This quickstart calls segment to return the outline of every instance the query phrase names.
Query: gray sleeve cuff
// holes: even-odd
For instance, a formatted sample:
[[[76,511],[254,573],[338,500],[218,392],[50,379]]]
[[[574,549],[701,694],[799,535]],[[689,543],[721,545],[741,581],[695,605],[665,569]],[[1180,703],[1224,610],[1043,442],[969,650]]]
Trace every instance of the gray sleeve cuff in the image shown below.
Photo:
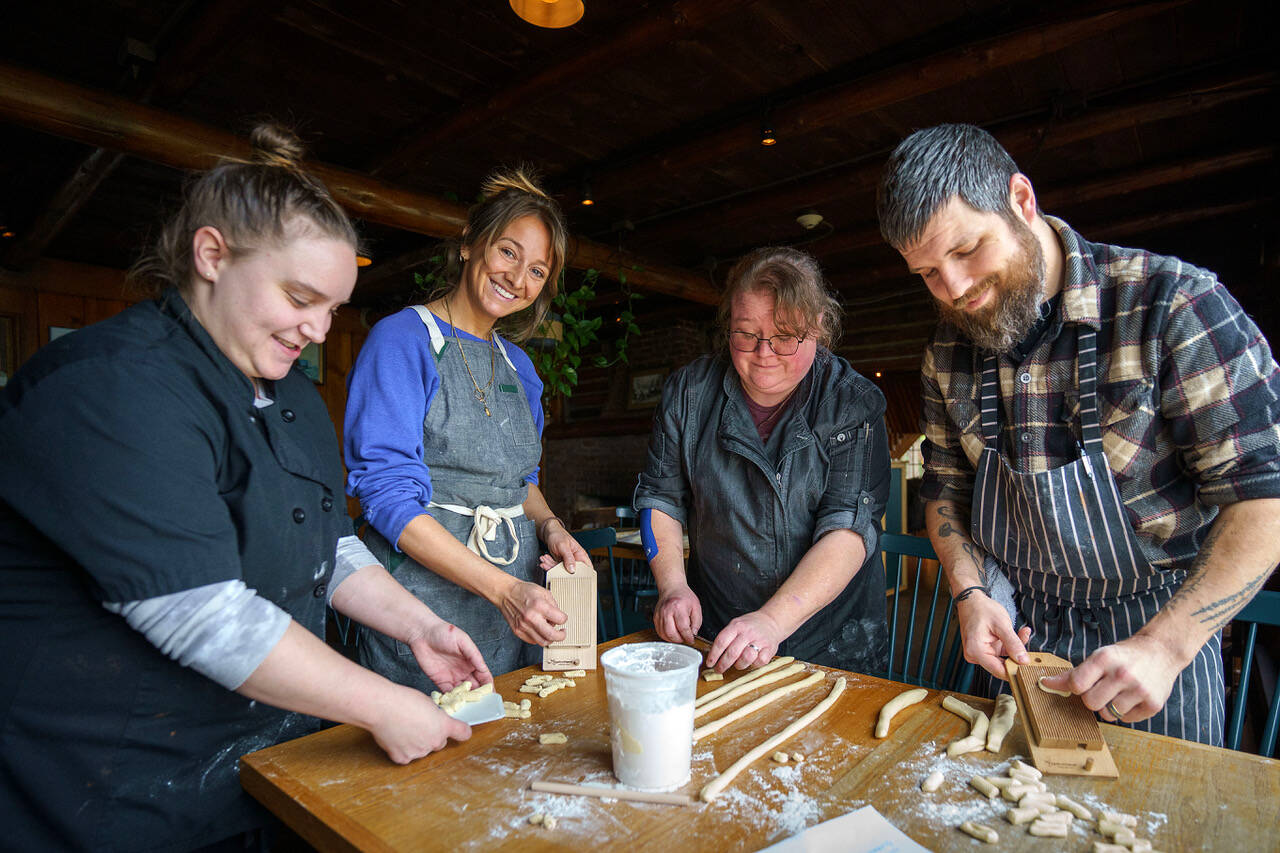
[[[239,688],[278,643],[292,620],[288,613],[250,589],[241,580],[229,580],[163,596],[128,602],[104,602],[105,609],[124,617],[127,623],[167,656],[231,690]]]
[[[328,595],[326,603],[330,605],[335,591],[344,581],[364,567],[371,565],[381,565],[362,540],[353,534],[339,538],[337,543],[335,568],[328,586]]]

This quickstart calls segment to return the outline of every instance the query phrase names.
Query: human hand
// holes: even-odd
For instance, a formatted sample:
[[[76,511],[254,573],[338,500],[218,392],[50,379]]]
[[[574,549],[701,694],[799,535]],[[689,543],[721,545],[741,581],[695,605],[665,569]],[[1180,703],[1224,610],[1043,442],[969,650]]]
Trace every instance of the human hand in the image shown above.
[[[1184,667],[1169,648],[1155,639],[1139,633],[1125,640],[1100,648],[1070,672],[1044,679],[1044,686],[1067,691],[1081,696],[1086,707],[1101,714],[1105,721],[1136,722],[1150,718],[1163,708],[1171,692],[1174,681]]]
[[[545,544],[549,553],[541,555],[539,563],[543,571],[547,571],[559,563],[563,563],[566,570],[571,573],[575,570],[576,564],[580,562],[591,565],[592,561],[587,553],[572,535],[561,525],[557,523],[546,535]]]
[[[740,669],[747,669],[765,664],[775,656],[779,645],[785,638],[782,630],[772,618],[760,611],[754,611],[732,619],[716,637],[706,657],[706,665],[724,674],[731,666]]]
[[[473,686],[491,682],[492,677],[478,649],[469,635],[452,624],[439,619],[419,637],[410,639],[408,643],[422,671],[442,690],[448,690],[465,681],[471,681]]]
[[[669,642],[693,645],[696,635],[702,624],[702,613],[700,603],[695,593],[685,584],[680,584],[661,591],[654,612],[654,626],[660,637]]]
[[[1025,664],[1028,660],[1025,645],[1031,636],[1031,628],[1025,625],[1015,633],[1007,609],[984,594],[978,593],[956,604],[965,659],[971,663],[978,665],[1002,681],[1007,679],[1004,657],[1012,658],[1016,664]]]
[[[472,736],[470,726],[445,714],[429,697],[417,690],[405,687],[397,690],[394,701],[381,705],[381,714],[368,729],[380,747],[396,764],[405,764],[445,747],[449,739],[461,742]]]
[[[569,617],[558,606],[550,592],[537,584],[515,580],[498,602],[499,610],[516,635],[526,642],[542,646],[565,639],[565,632],[562,627]]]

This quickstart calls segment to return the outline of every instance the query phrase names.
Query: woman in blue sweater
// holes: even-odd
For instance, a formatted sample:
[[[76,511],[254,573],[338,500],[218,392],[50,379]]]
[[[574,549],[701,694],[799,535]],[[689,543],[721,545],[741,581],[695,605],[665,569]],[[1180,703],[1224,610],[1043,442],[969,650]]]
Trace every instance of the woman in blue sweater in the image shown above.
[[[540,572],[559,562],[587,561],[588,557],[549,508],[537,485],[543,415],[540,400],[542,385],[527,355],[495,331],[500,324],[514,340],[525,340],[546,316],[565,259],[566,232],[559,206],[520,171],[490,176],[459,240],[449,248],[445,278],[449,283],[426,304],[409,307],[376,324],[360,353],[350,378],[344,437],[349,493],[358,498],[369,525],[368,546],[392,567],[400,583],[472,637],[496,675],[532,663],[536,648],[563,639],[566,616],[540,582]],[[373,631],[361,631],[360,660],[395,681],[428,690],[433,686],[402,642]],[[540,538],[550,553],[538,560]]]

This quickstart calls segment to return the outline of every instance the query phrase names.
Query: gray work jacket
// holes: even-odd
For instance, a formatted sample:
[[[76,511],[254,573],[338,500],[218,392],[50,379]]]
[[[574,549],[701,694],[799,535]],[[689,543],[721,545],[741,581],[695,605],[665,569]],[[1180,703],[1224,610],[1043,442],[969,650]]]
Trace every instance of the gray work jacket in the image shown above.
[[[799,386],[769,445],[777,448],[776,461],[767,453],[745,404],[739,378],[725,356],[703,356],[673,374],[666,383],[634,501],[636,509],[655,508],[682,522],[689,534],[688,578],[703,608],[703,635],[713,637],[734,617],[759,609],[792,573],[800,560],[822,535],[836,529],[849,529],[863,537],[868,558],[845,589],[782,644],[780,652],[821,664],[874,673],[887,667],[887,634],[884,574],[877,559],[880,522],[889,491],[889,464],[882,392],[841,358],[819,346],[813,365]]]

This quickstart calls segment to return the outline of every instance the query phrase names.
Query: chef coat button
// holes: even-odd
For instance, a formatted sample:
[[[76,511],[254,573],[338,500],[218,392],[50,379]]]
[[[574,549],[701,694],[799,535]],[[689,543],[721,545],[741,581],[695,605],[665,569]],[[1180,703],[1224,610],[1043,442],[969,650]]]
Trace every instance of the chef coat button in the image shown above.
[[[306,520],[306,513],[302,508],[298,507],[293,510],[292,515],[294,522],[300,524]]]
[[[1031,376],[1029,372],[1023,372],[1019,378],[1022,384],[1029,384],[1031,380]]]
[[[1024,443],[1028,443],[1031,439],[1031,434],[1028,432],[1023,432],[1020,436],[1020,440]]]
[[[313,590],[313,596],[316,598],[323,598],[327,591],[327,585],[324,583],[319,583]]]
[[[846,434],[842,432],[837,435],[837,441],[842,442],[846,440]]]
[[[294,411],[290,409],[283,409],[281,412],[282,419],[287,423],[292,423],[296,418]]]
[[[333,500],[328,497],[324,497],[321,502],[321,506],[323,511],[327,512],[332,510],[333,504]]]

